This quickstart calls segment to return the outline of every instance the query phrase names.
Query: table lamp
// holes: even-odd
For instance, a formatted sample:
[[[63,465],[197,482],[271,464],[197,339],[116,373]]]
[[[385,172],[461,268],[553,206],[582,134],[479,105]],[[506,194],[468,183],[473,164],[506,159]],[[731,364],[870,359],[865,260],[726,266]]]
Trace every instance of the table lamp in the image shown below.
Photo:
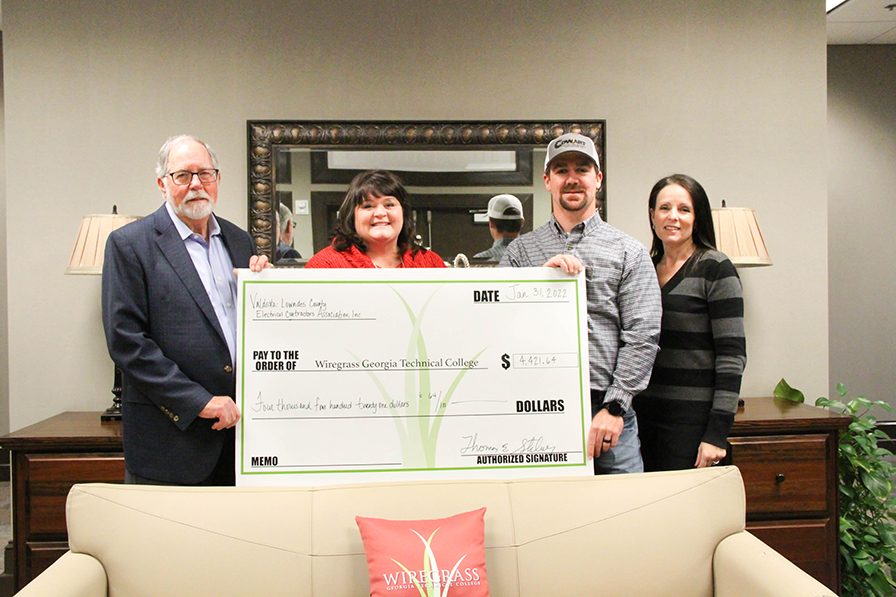
[[[137,220],[140,216],[126,216],[117,214],[117,207],[113,205],[112,214],[99,214],[83,216],[69,264],[65,271],[66,275],[101,275],[102,271],[106,241],[110,233],[116,229],[130,222]],[[101,416],[101,421],[113,421],[121,419],[121,370],[115,365],[112,393],[113,397],[113,403]]]
[[[759,228],[755,213],[752,209],[727,207],[724,200],[720,209],[712,209],[712,215],[716,239],[716,248],[727,256],[736,267],[750,267],[769,266],[773,265]]]

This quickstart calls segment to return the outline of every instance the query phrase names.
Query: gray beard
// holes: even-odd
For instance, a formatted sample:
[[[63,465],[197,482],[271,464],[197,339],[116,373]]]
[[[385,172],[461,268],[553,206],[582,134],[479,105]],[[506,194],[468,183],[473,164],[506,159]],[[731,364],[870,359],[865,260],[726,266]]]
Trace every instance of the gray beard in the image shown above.
[[[175,205],[169,196],[168,201],[176,215],[192,220],[203,220],[209,217],[213,212],[215,204],[205,191],[191,191],[185,197],[180,207]],[[203,197],[209,200],[207,202],[199,203],[194,203],[189,201],[198,197]]]

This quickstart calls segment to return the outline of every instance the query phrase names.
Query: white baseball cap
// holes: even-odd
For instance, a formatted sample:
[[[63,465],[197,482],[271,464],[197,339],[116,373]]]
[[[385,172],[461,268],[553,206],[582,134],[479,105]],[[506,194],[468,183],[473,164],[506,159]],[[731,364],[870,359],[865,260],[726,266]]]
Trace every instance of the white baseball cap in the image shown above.
[[[523,208],[519,199],[513,195],[509,194],[500,194],[493,197],[489,200],[487,213],[489,218],[507,220],[515,220],[522,219]],[[516,213],[505,214],[505,211],[510,208],[516,209]]]
[[[592,160],[595,164],[596,169],[600,171],[600,164],[594,143],[589,137],[574,133],[567,133],[553,140],[548,144],[545,162],[545,173],[548,172],[550,162],[563,153],[572,151],[584,154]]]

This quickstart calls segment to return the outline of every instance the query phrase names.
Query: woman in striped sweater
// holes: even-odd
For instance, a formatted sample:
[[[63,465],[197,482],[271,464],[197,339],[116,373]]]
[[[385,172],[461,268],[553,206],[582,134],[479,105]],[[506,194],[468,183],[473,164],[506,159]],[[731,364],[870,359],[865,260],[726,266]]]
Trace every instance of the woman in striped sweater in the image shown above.
[[[654,237],[651,251],[662,293],[663,314],[660,346],[648,388],[634,399],[645,471],[670,470],[711,466],[727,455],[727,436],[734,419],[746,357],[741,283],[734,266],[726,256],[715,249],[715,237],[709,201],[703,187],[690,176],[675,174],[657,182],[649,196],[649,214]]]

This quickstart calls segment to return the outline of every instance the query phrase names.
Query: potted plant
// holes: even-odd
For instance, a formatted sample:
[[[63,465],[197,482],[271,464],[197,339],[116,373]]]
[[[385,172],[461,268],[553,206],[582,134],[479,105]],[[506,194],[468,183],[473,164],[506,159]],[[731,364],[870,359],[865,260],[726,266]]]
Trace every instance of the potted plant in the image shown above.
[[[861,396],[847,398],[848,389],[842,384],[837,384],[839,399],[817,398],[815,405],[851,416],[854,421],[840,434],[839,447],[840,500],[840,552],[842,579],[842,597],[875,597],[893,595],[896,585],[890,568],[896,564],[896,500],[892,495],[896,465],[888,459],[894,457],[890,451],[879,446],[879,440],[887,440],[888,436],[877,427],[877,419],[871,412],[878,408],[892,413],[890,405],[882,401],[871,401]],[[783,378],[775,389],[774,395],[779,398],[803,403],[805,398],[802,392],[791,387]]]

